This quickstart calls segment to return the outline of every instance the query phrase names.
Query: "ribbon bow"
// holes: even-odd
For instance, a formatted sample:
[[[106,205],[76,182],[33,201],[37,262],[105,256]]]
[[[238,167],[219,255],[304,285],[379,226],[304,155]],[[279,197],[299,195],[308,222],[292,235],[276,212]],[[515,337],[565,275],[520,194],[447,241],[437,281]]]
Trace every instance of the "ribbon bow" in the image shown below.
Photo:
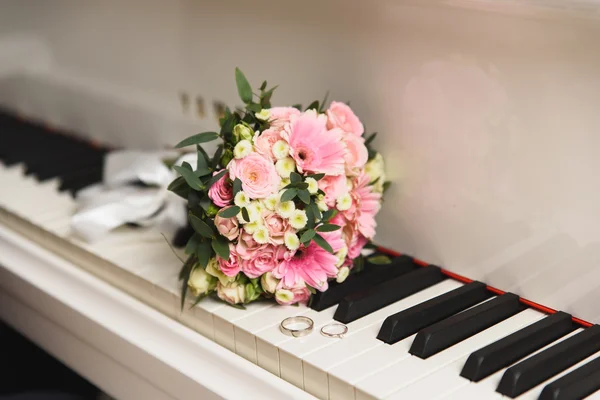
[[[185,200],[166,190],[169,184],[178,175],[163,163],[163,159],[172,153],[154,153],[127,150],[111,152],[105,157],[102,183],[91,185],[77,193],[76,200],[78,209],[71,222],[72,229],[87,242],[97,241],[114,229],[128,223],[132,223],[142,226],[155,226],[162,232],[171,236],[180,228],[185,226],[187,222]],[[185,161],[194,163],[195,154],[186,154],[175,162],[179,165]],[[136,184],[140,182],[144,185]]]

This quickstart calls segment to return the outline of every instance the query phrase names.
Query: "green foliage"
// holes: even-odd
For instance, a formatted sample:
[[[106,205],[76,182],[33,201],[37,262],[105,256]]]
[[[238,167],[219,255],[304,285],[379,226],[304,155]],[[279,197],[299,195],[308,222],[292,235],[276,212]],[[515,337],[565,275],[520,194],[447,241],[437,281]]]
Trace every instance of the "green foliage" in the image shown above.
[[[305,189],[301,190],[298,190],[297,193],[298,198],[304,203],[306,204],[310,204],[310,193]],[[291,190],[295,190],[293,189],[288,189]]]
[[[188,218],[194,230],[202,236],[207,238],[211,238],[214,234],[213,230],[208,226],[206,222],[189,212],[188,217]]]
[[[330,232],[338,230],[341,228],[339,225],[331,224],[324,224],[316,228],[316,230],[319,232]]]
[[[246,207],[243,207],[241,210],[242,214],[242,218],[247,222],[251,221],[250,220],[249,214]]]
[[[221,216],[223,218],[231,218],[236,216],[240,211],[241,210],[240,207],[233,205],[235,206],[232,206],[219,212],[219,216]]]
[[[204,187],[198,176],[193,172],[190,165],[185,161],[182,166],[174,166],[173,169],[179,173],[190,187],[195,190],[202,190]]]
[[[378,265],[382,265],[391,264],[391,258],[387,256],[382,254],[378,254],[367,258],[367,261],[371,264]]]
[[[313,229],[308,229],[302,234],[300,238],[300,242],[306,245],[308,243],[315,237],[316,233]]]
[[[195,256],[190,256],[186,261],[183,266],[180,272],[180,280],[182,281],[181,296],[181,309],[183,310],[185,304],[185,300],[188,288],[187,284],[192,271],[195,264],[196,260]]]
[[[280,201],[283,202],[289,201],[295,198],[298,193],[298,190],[294,188],[289,188],[291,189],[287,189],[281,196]]]
[[[216,254],[225,260],[229,260],[230,251],[229,246],[229,240],[221,235],[218,235],[212,240],[211,245]]]
[[[332,254],[334,253],[333,249],[329,243],[320,235],[319,234],[315,234],[313,241],[318,245],[327,251]]]
[[[235,68],[235,77],[239,96],[243,102],[247,104],[252,101],[252,89],[245,76],[239,68]]]
[[[238,178],[236,178],[233,182],[233,196],[235,197],[240,190],[241,192],[242,187],[242,183],[240,179]]]
[[[197,245],[196,250],[196,256],[198,260],[198,264],[203,268],[206,268],[210,259],[212,258],[213,254],[210,241],[204,240]]]
[[[185,139],[177,144],[174,148],[180,148],[192,145],[196,145],[202,143],[209,142],[218,139],[219,135],[215,132],[204,132],[192,136]]]

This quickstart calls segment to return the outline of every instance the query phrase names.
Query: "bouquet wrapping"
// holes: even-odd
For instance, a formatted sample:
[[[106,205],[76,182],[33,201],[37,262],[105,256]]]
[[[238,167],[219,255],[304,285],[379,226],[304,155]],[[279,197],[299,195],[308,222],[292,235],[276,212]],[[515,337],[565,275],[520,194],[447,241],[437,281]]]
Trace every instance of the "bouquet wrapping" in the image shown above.
[[[181,269],[182,291],[182,307],[188,290],[196,297],[196,302],[215,293],[222,300],[233,305],[242,305],[264,297],[273,298],[281,305],[308,301],[312,292],[327,290],[330,280],[344,281],[350,273],[360,270],[365,263],[360,251],[374,238],[376,224],[375,217],[381,206],[383,193],[389,184],[385,179],[383,158],[371,147],[375,134],[365,136],[363,124],[347,104],[333,101],[325,110],[325,102],[314,102],[302,111],[301,106],[271,107],[271,98],[275,88],[268,89],[266,80],[255,95],[241,70],[236,69],[236,81],[239,95],[246,107],[233,111],[227,109],[220,120],[220,132],[204,132],[183,140],[176,147],[196,146],[198,155],[196,165],[186,163],[173,167],[181,175],[170,184],[169,190],[188,200],[189,221],[195,232],[187,243],[185,251],[188,256]],[[221,141],[211,158],[203,148],[202,143]]]

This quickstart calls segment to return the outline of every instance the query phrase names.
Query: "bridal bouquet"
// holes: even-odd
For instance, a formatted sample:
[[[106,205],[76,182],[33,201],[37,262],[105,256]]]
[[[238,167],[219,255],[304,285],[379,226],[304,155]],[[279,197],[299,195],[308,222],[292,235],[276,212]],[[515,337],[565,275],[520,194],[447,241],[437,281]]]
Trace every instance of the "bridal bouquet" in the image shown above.
[[[228,108],[220,121],[220,131],[199,133],[182,141],[176,147],[196,146],[198,155],[196,166],[186,163],[173,167],[181,175],[171,183],[168,189],[188,200],[189,221],[195,232],[187,244],[185,251],[189,256],[181,269],[182,291],[182,307],[188,288],[198,300],[214,292],[222,300],[235,305],[242,305],[263,297],[274,298],[280,305],[307,301],[313,292],[328,290],[328,280],[344,281],[354,266],[358,269],[365,263],[360,252],[375,234],[375,217],[381,206],[382,194],[390,183],[384,181],[383,158],[370,147],[376,134],[365,137],[363,125],[347,104],[332,101],[326,110],[324,102],[314,102],[302,111],[302,107],[271,107],[270,101],[275,87],[268,89],[264,81],[256,95],[241,71],[236,69],[237,90],[246,108],[232,112]],[[211,158],[200,144],[217,140],[221,141]]]

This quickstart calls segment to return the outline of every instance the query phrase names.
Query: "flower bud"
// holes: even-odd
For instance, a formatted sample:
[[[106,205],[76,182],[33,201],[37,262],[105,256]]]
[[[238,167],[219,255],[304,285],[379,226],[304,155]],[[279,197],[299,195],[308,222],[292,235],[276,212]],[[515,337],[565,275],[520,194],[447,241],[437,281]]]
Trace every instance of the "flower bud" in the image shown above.
[[[215,204],[211,202],[211,203],[206,210],[206,214],[210,217],[215,217],[219,211],[221,209],[215,205]]]
[[[347,278],[350,272],[349,268],[347,267],[343,267],[341,268],[340,268],[337,274],[336,280],[339,284],[340,283],[344,282]]]
[[[244,302],[248,303],[253,301],[259,298],[260,297],[260,293],[255,286],[251,283],[247,283],[245,286],[245,297]]]
[[[281,304],[289,304],[293,301],[294,297],[294,293],[292,291],[285,289],[280,289],[282,290],[277,290],[275,293],[275,297],[277,301]]]
[[[217,279],[206,272],[202,267],[196,266],[192,272],[188,280],[187,284],[194,296],[198,296],[207,294],[211,291],[215,289],[217,283]]]
[[[279,283],[279,279],[275,278],[271,272],[266,272],[268,273],[263,274],[261,278],[261,285],[263,289],[266,293],[275,293],[277,287]]]
[[[238,124],[234,127],[233,131],[234,139],[236,143],[242,140],[245,140],[252,141],[254,134],[253,130],[249,127],[243,124]]]
[[[256,113],[255,112],[255,117],[259,120],[264,121],[268,121],[268,120],[270,116],[270,110],[268,109],[262,109],[260,112]]]
[[[238,304],[246,302],[246,291],[245,286],[235,281],[225,284],[220,281],[217,285],[217,294],[220,299],[230,304]]]
[[[230,149],[226,149],[223,153],[223,154],[220,160],[220,164],[225,168],[230,162],[233,158],[233,151]]]

